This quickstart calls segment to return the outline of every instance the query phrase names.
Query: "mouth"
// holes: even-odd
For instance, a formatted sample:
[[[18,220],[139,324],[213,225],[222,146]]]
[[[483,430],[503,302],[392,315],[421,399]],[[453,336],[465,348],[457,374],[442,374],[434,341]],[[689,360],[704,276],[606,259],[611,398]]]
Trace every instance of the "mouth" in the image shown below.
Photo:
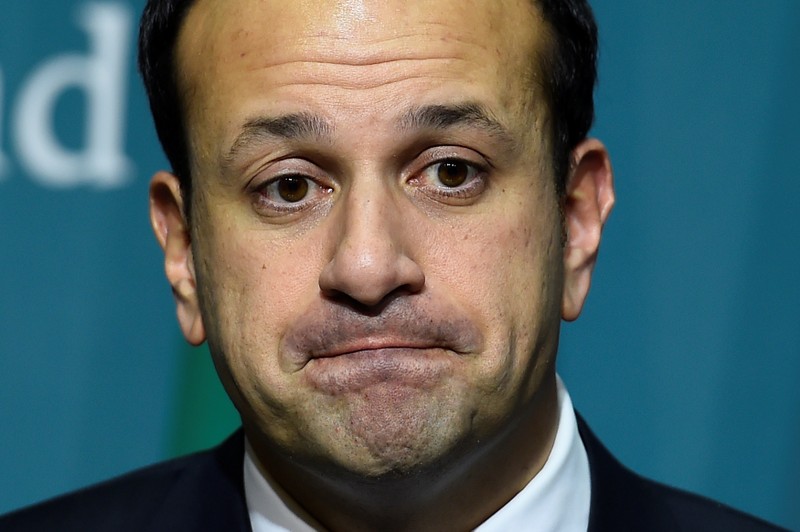
[[[364,315],[347,306],[327,304],[313,307],[299,317],[286,332],[281,345],[281,363],[287,372],[300,372],[308,374],[313,385],[338,389],[346,381],[357,388],[369,382],[416,382],[421,385],[427,385],[433,375],[440,375],[444,371],[450,371],[468,355],[481,352],[484,339],[479,329],[460,309],[429,297],[413,302],[407,298],[397,298],[376,316]]]
[[[329,395],[340,395],[345,393],[360,392],[376,386],[403,388],[428,389],[436,385],[453,372],[461,357],[454,351],[437,346],[381,344],[380,346],[335,352],[326,352],[324,356],[312,357],[304,368],[305,377],[313,387]]]
[[[309,360],[324,358],[330,358],[363,354],[367,353],[394,352],[398,353],[418,351],[423,352],[437,349],[448,350],[456,354],[461,354],[454,348],[438,342],[416,339],[372,337],[358,338],[348,341],[342,341],[325,349],[313,350],[308,353]]]

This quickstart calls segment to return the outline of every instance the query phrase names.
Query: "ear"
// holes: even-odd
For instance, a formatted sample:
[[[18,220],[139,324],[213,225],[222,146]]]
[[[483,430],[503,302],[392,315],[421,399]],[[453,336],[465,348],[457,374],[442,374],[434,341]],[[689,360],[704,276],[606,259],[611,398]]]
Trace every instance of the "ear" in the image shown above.
[[[158,172],[152,178],[149,191],[151,223],[156,237],[164,252],[166,276],[171,286],[176,301],[178,321],[182,331],[188,342],[194,345],[200,345],[205,339],[205,332],[199,307],[189,228],[184,215],[182,196],[178,177],[166,172]]]
[[[596,139],[586,139],[572,151],[572,166],[566,189],[564,215],[567,234],[564,250],[564,264],[565,278],[562,305],[562,318],[569,321],[576,319],[580,313],[590,287],[592,273],[598,254],[602,230],[615,202],[613,183],[613,174],[608,153],[604,145]]]

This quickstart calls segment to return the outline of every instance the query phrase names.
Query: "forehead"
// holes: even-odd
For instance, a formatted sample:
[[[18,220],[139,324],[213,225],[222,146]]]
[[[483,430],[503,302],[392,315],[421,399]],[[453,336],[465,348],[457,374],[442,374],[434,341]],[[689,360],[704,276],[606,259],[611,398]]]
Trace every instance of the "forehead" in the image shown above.
[[[214,114],[231,122],[242,118],[233,115],[247,112],[245,102],[262,100],[254,105],[297,106],[296,112],[305,110],[309,101],[329,106],[370,103],[375,112],[384,112],[403,104],[402,98],[410,99],[416,91],[431,93],[432,80],[440,80],[444,99],[457,98],[454,92],[476,90],[464,98],[483,100],[478,92],[492,93],[495,98],[508,100],[537,86],[536,53],[545,47],[547,30],[532,0],[196,0],[181,28],[177,46],[179,82],[188,119],[194,127],[198,118],[206,124]]]
[[[194,47],[204,43],[206,49],[224,53],[238,51],[257,43],[277,46],[270,51],[280,56],[283,46],[313,44],[306,40],[326,41],[335,48],[337,41],[353,45],[379,44],[383,41],[427,35],[443,38],[443,45],[450,39],[461,39],[489,47],[501,45],[526,45],[520,40],[535,32],[532,16],[539,15],[532,0],[241,0],[195,0],[182,28],[182,41],[191,41]]]

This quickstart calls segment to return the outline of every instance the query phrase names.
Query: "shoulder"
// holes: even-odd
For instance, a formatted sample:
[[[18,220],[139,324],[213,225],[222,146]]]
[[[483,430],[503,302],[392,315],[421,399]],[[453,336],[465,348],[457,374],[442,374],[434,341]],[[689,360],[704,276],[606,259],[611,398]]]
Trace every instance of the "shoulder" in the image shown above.
[[[784,530],[767,522],[734,509],[713,500],[647,479],[631,471],[617,461],[594,435],[584,421],[578,418],[579,430],[589,459],[592,488],[592,498],[590,514],[590,532],[648,530],[653,532],[662,531],[704,532],[710,530],[724,530],[730,532],[771,532]]]
[[[202,454],[158,464],[19,510],[0,519],[0,530],[53,530],[63,527],[70,529],[72,524],[90,530],[128,530],[132,523],[142,523],[148,516],[157,512],[161,503],[180,477],[195,466],[195,462],[204,460]]]
[[[652,483],[652,492],[660,497],[671,510],[682,530],[693,531],[709,530],[710,528],[735,532],[763,532],[784,530],[777,526],[708,498],[646,480],[642,481]]]
[[[172,524],[199,521],[198,515],[208,514],[215,504],[205,504],[211,501],[229,506],[221,513],[232,512],[234,521],[247,513],[243,499],[242,476],[243,439],[239,432],[220,446],[211,450],[153,465],[124,475],[14,512],[0,518],[0,531],[64,530],[123,531],[168,530]],[[208,525],[218,519],[219,511],[215,511],[209,518]]]

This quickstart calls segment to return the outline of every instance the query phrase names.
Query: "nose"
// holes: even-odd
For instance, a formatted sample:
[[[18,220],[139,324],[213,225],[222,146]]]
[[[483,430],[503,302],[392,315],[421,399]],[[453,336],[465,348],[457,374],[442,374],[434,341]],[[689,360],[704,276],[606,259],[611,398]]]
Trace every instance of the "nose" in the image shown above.
[[[390,296],[400,293],[416,293],[423,289],[425,281],[424,271],[412,256],[415,246],[413,228],[409,226],[409,216],[392,196],[386,185],[377,185],[368,190],[352,188],[344,197],[332,229],[336,246],[330,261],[324,267],[319,278],[320,290],[328,297],[349,299],[368,307],[378,306]]]

